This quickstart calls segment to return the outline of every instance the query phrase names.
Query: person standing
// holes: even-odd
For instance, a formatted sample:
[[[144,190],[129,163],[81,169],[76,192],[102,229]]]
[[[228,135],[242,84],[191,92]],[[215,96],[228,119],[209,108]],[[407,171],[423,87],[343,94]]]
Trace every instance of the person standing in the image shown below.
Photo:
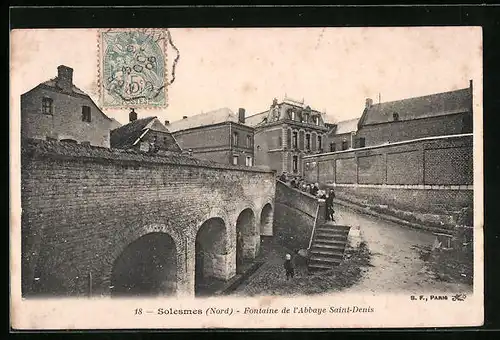
[[[291,255],[290,254],[286,254],[286,259],[284,263],[284,266],[286,274],[286,279],[289,280],[289,279],[294,277],[294,267],[291,259]]]

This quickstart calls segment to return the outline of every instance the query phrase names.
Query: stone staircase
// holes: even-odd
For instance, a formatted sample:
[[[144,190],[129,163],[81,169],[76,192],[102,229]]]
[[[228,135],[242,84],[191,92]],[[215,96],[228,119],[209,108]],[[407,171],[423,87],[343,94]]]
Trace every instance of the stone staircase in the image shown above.
[[[316,227],[315,229],[311,246],[309,250],[309,257],[308,270],[312,272],[331,269],[342,262],[344,253],[347,243],[347,238],[350,228],[349,226],[339,225],[335,225],[334,222],[329,221]]]

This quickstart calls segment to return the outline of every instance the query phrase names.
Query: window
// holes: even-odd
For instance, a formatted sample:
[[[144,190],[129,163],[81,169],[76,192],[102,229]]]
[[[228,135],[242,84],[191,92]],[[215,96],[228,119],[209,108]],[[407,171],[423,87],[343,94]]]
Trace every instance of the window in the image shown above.
[[[361,148],[365,147],[365,139],[364,137],[360,137],[359,140],[359,147]]]
[[[342,143],[342,150],[347,150],[348,148],[348,144],[346,140],[345,139]]]
[[[293,161],[292,168],[294,173],[297,173],[298,171],[298,156],[293,156]]]
[[[50,98],[45,97],[45,98],[42,99],[42,112],[43,114],[52,115],[53,113],[53,100]]]
[[[330,142],[330,152],[335,152],[336,150],[336,144],[332,142],[331,144]]]
[[[280,135],[278,138],[278,148],[282,148],[283,143],[282,142],[282,138]]]
[[[233,165],[238,165],[238,155],[233,155]]]
[[[292,110],[291,113],[291,119],[294,120],[296,119],[296,115],[295,111]]]
[[[310,150],[311,146],[311,138],[310,134],[306,134],[306,150]]]
[[[91,110],[89,106],[82,106],[82,121],[87,122],[91,122]]]
[[[252,158],[251,156],[247,156],[246,159],[246,166],[250,166],[254,165],[252,163]]]
[[[238,134],[239,133],[235,132],[233,134],[233,146],[238,146]]]
[[[399,119],[399,114],[395,112],[393,114],[393,119],[394,121],[398,121]]]
[[[298,134],[295,130],[293,133],[292,140],[292,148],[297,148],[298,146]]]
[[[317,115],[315,118],[315,124],[318,125],[319,125],[319,118]]]
[[[322,137],[323,136],[319,135],[317,137],[317,144],[318,150],[321,150],[322,148]]]
[[[252,147],[252,137],[251,135],[247,135],[247,147],[250,148]]]

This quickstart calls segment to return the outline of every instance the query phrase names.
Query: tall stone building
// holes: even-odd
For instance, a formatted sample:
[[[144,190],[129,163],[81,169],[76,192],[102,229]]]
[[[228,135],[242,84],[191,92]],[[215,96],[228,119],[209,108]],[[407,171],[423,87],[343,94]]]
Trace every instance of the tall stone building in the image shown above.
[[[293,176],[299,176],[302,172],[302,159],[304,155],[325,152],[326,135],[329,129],[325,124],[325,113],[315,110],[301,102],[286,97],[281,103],[275,98],[269,109],[265,111],[246,118],[246,124],[255,128],[255,144],[254,151],[256,164],[266,165],[279,174],[285,172]]]
[[[188,117],[184,115],[183,119],[173,122],[166,121],[165,124],[169,130],[173,135],[183,150],[190,150],[193,156],[200,159],[209,160],[221,163],[237,165],[254,166],[254,129],[244,124],[245,122],[245,111],[242,107],[238,111],[238,116],[227,107],[216,110]]]
[[[86,93],[73,84],[73,69],[67,66],[61,65],[58,69],[57,77],[44,82],[27,92],[21,95],[21,137],[27,138],[70,141],[104,147],[110,147],[110,131],[118,123],[103,113]]]

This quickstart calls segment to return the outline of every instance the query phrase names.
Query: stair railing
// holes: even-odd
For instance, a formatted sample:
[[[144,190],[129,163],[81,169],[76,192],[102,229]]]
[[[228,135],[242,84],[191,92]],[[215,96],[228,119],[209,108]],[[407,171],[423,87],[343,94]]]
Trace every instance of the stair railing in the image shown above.
[[[315,231],[316,226],[318,218],[320,205],[318,201],[316,212],[316,214],[310,239],[309,244],[307,249],[309,250],[311,248]]]

